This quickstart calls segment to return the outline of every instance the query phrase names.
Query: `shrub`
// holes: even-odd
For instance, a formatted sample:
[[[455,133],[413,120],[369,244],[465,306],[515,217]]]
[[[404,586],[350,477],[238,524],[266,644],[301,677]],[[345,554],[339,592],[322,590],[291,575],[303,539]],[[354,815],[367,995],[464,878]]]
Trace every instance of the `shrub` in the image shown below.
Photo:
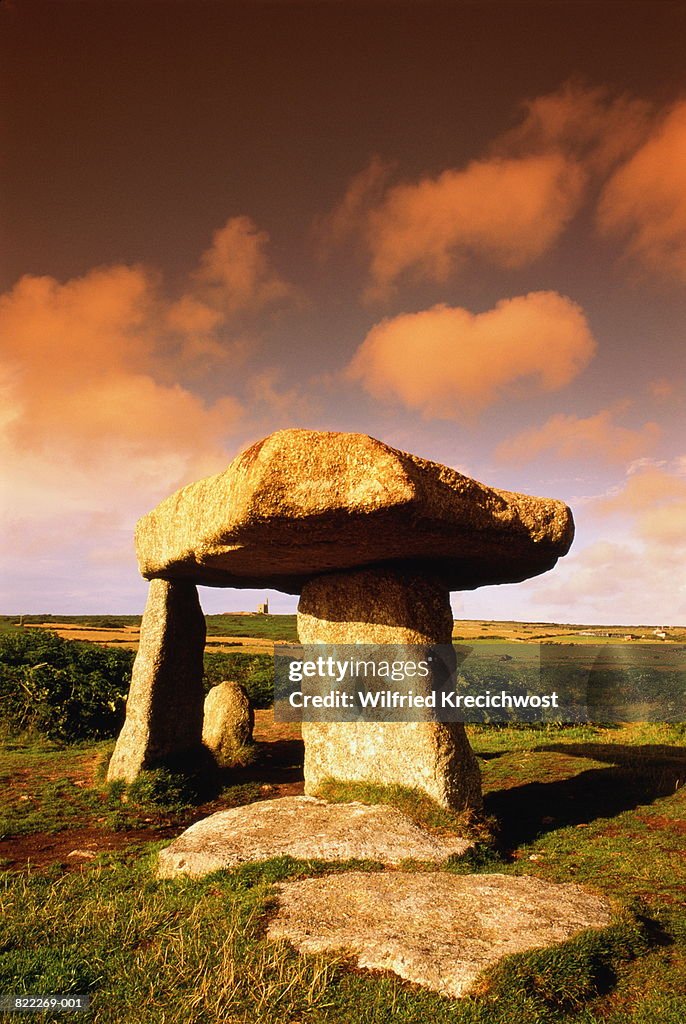
[[[224,680],[232,680],[244,686],[254,707],[265,708],[272,705],[274,697],[274,678],[273,659],[271,655],[215,652],[205,654],[205,663],[206,689]]]
[[[36,731],[54,740],[67,742],[116,736],[123,722],[125,699],[128,690],[134,654],[128,650],[107,648],[65,640],[46,630],[27,630],[0,636],[0,720],[8,729]]]
[[[123,723],[126,697],[129,688],[134,652],[121,648],[103,647],[90,643],[65,640],[49,630],[25,629],[0,634],[0,724],[11,731],[33,731],[62,742],[109,738],[117,735]],[[269,707],[273,701],[273,668],[271,655],[207,653],[205,657],[206,688],[225,679],[235,680],[245,687],[255,707]]]

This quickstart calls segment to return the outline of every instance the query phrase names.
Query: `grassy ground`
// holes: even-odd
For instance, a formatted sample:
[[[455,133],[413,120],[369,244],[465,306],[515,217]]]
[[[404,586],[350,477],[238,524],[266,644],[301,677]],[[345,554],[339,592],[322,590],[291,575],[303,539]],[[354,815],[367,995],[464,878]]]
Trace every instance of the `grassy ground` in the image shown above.
[[[457,1001],[442,999],[395,979],[352,969],[341,957],[301,957],[285,945],[266,942],[263,929],[274,904],[275,880],[345,868],[283,859],[214,874],[203,880],[157,881],[154,876],[154,850],[189,822],[220,807],[299,790],[302,749],[295,727],[270,722],[270,712],[257,712],[258,755],[213,802],[190,808],[179,791],[144,789],[127,793],[103,785],[102,769],[111,745],[103,743],[62,748],[43,742],[5,741],[0,752],[0,855],[6,859],[0,890],[0,992],[90,992],[92,1021],[164,1024],[388,1024],[506,1024],[681,1024],[686,1017],[686,929],[683,912],[686,799],[681,784],[686,773],[683,726],[633,726],[611,728],[540,729],[473,727],[469,736],[482,766],[487,812],[499,822],[495,849],[449,870],[493,870],[587,883],[628,907],[614,928],[582,937],[553,950],[512,958],[493,974],[478,997]]]

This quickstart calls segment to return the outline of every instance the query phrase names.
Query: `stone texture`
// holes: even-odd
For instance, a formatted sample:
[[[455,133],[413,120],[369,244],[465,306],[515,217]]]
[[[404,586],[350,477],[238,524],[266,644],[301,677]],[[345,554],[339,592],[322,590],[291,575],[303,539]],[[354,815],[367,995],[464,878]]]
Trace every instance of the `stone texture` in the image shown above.
[[[368,873],[351,872],[280,884],[280,906],[268,929],[269,938],[290,940],[302,953],[346,951],[354,956],[359,967],[392,971],[404,979],[453,997],[463,996],[473,989],[480,973],[507,955],[560,943],[587,927],[603,927],[610,923],[610,910],[604,901],[575,884],[555,884],[538,879],[497,874],[455,875],[448,873]]]
[[[224,681],[212,687],[205,699],[202,736],[203,743],[211,752],[217,764],[221,767],[228,767],[235,764],[241,748],[251,743],[254,724],[254,713],[246,690],[238,682]]]
[[[329,860],[370,859],[389,864],[397,864],[408,858],[439,863],[451,856],[463,854],[471,845],[470,841],[458,836],[434,835],[419,828],[395,808],[388,806],[367,806],[359,803],[330,804],[308,797],[297,796],[259,802],[217,813],[191,826],[159,854],[158,874],[163,878],[185,874],[198,877],[216,870],[286,855],[296,858]]]
[[[449,468],[397,450],[363,434],[283,430],[247,448],[224,472],[186,487],[165,500],[137,523],[136,544],[140,570],[144,577],[186,578],[200,584],[236,587],[271,587],[296,594],[313,575],[379,564],[414,562],[419,571],[438,573],[449,590],[470,589],[487,584],[517,582],[549,570],[568,549],[574,533],[571,512],[562,502],[492,489]]]
[[[302,728],[305,751],[305,792],[316,796],[323,782],[329,779],[418,788],[444,807],[459,811],[481,808],[480,772],[461,723],[421,722],[303,722]],[[453,622],[448,592],[440,582],[414,573],[377,569],[323,576],[304,585],[298,611],[298,633],[301,644],[394,644],[415,645],[450,644]]]
[[[203,657],[206,628],[195,585],[186,581],[172,582],[153,580],[150,585],[147,602],[141,625],[139,649],[135,660],[126,708],[126,720],[108,768],[108,779],[134,780],[142,769],[165,765],[172,767],[190,765],[202,755],[203,689]]]

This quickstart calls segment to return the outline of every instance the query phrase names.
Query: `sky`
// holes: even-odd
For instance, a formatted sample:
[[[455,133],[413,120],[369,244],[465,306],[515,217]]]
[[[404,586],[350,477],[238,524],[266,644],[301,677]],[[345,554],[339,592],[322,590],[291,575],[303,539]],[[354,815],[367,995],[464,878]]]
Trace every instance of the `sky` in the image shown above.
[[[143,609],[147,584],[138,576],[132,539],[135,521],[176,488],[224,468],[246,445],[282,427],[364,432],[409,452],[442,462],[492,486],[562,499],[572,507],[578,531],[571,551],[549,574],[524,583],[453,594],[454,613],[462,618],[659,625],[686,624],[686,337],[686,4],[658,2],[337,2],[153,0],[6,0],[0,3],[0,86],[3,95],[0,152],[0,456],[2,460],[0,612],[137,613]],[[200,588],[205,611],[251,610],[268,595],[273,612],[293,612],[297,599],[276,593]]]

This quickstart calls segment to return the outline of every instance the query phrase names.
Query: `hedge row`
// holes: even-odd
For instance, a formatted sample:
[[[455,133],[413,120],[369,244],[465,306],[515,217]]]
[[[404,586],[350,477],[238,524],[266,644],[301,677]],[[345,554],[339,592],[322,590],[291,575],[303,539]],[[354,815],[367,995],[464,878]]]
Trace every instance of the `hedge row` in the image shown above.
[[[9,732],[35,732],[62,743],[115,737],[122,726],[134,655],[130,650],[62,639],[50,630],[24,629],[0,635],[0,724]],[[205,689],[225,679],[235,679],[246,687],[256,708],[269,706],[273,698],[273,672],[271,656],[265,655],[207,653],[205,657]]]

